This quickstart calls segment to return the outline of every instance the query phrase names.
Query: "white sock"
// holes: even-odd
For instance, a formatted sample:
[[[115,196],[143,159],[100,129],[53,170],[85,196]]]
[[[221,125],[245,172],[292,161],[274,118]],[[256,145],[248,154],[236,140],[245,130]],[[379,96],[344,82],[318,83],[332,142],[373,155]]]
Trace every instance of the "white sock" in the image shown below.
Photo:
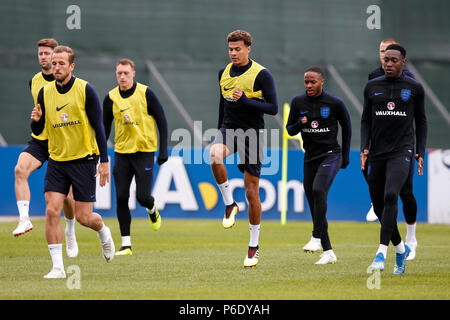
[[[249,224],[250,228],[250,236],[249,247],[254,247],[258,246],[259,242],[260,224],[256,225]]]
[[[129,236],[122,236],[122,247],[126,247],[127,246],[131,247],[131,237]]]
[[[387,252],[387,250],[388,246],[380,244],[378,250],[376,254],[380,253],[381,252],[386,260]]]
[[[98,231],[98,235],[100,239],[101,242],[106,242],[108,240],[109,236],[109,228],[105,225],[103,223],[102,229]]]
[[[154,213],[156,208],[156,204],[155,203],[151,209],[148,209],[147,207],[147,211],[149,214],[153,214]]]
[[[21,201],[17,201],[17,205],[19,213],[20,219],[20,220],[29,219],[29,201],[25,200],[19,200]]]
[[[53,265],[53,268],[58,268],[62,270],[64,270],[63,258],[62,251],[62,244],[49,244],[48,247],[51,257]]]
[[[332,249],[330,249],[325,251],[324,250],[323,254],[332,255],[334,255],[334,253]]]
[[[394,246],[396,253],[403,254],[405,252],[405,248],[404,243],[402,240],[397,246]]]
[[[73,234],[75,231],[75,223],[76,219],[75,218],[71,219],[64,217],[65,221],[66,221],[66,225],[65,232],[67,234]]]
[[[416,223],[415,223],[412,225],[407,224],[407,231],[405,239],[406,243],[412,243],[417,242],[416,237]]]
[[[233,204],[234,201],[232,193],[229,185],[229,181],[227,179],[227,181],[221,184],[218,184],[218,186],[221,192],[224,203],[227,206]]]

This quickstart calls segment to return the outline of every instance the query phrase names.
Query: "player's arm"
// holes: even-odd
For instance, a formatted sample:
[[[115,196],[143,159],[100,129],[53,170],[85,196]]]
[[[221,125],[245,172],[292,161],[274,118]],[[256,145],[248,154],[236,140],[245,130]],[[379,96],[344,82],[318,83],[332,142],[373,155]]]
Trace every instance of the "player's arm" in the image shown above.
[[[218,75],[219,81],[219,94],[220,98],[219,103],[219,110],[218,123],[218,127],[216,128],[220,129],[221,127],[224,115],[224,99],[221,90],[220,84],[220,80],[224,70],[224,68],[220,70]]]
[[[351,140],[352,130],[350,117],[347,109],[345,105],[342,100],[338,99],[336,114],[337,114],[337,119],[342,129],[342,159],[343,159],[341,167],[346,168],[350,162],[349,157]]]
[[[257,110],[264,113],[271,115],[276,115],[278,112],[278,107],[276,91],[274,82],[273,78],[271,74],[268,69],[263,69],[257,76],[255,80],[255,86],[261,89],[263,96],[265,101],[263,102],[252,99],[246,97],[245,93],[238,89],[233,92],[233,98],[237,100],[240,104]]]
[[[107,149],[107,142],[104,129],[102,115],[102,111],[98,97],[93,88],[90,84],[86,84],[86,96],[85,109],[87,116],[88,120],[90,124],[94,130],[97,143],[100,153],[100,163],[98,167],[96,172],[95,177],[100,176],[100,186],[104,187],[106,183],[109,182],[109,169]]]
[[[297,103],[297,99],[298,98],[294,97],[291,102],[290,106],[290,110],[286,126],[287,131],[290,136],[294,136],[298,134],[303,126],[302,119],[298,111]]]
[[[149,88],[147,88],[146,92],[147,108],[148,114],[154,117],[156,123],[158,128],[159,134],[159,145],[160,145],[158,158],[157,161],[160,166],[168,160],[168,150],[167,152],[168,144],[168,127],[166,117],[162,106],[159,100],[154,92]]]
[[[418,162],[418,174],[423,176],[423,164],[425,156],[425,152],[427,135],[427,122],[426,118],[424,102],[425,98],[423,86],[419,85],[417,92],[417,96],[414,100],[415,107],[414,114],[415,123],[416,131],[415,129],[416,139],[416,153],[415,157]]]
[[[43,88],[38,92],[37,104],[34,108],[31,115],[32,122],[31,123],[31,127],[33,134],[37,135],[41,134],[44,129],[45,125],[45,107],[43,95]]]
[[[369,89],[369,85],[366,85],[364,92],[364,103],[362,115],[361,120],[361,140],[360,149],[361,153],[360,157],[361,163],[361,170],[364,170],[367,158],[369,151],[371,131],[371,124],[372,108],[371,101],[368,94]]]
[[[85,108],[88,119],[90,124],[94,130],[98,147],[100,152],[100,162],[108,162],[107,145],[105,132],[102,119],[102,111],[98,97],[93,88],[90,84],[86,84],[86,99]]]
[[[112,124],[113,119],[114,121],[113,110],[113,103],[109,96],[109,94],[107,94],[104,99],[103,104],[103,122],[105,133],[106,140],[108,140],[110,135]]]

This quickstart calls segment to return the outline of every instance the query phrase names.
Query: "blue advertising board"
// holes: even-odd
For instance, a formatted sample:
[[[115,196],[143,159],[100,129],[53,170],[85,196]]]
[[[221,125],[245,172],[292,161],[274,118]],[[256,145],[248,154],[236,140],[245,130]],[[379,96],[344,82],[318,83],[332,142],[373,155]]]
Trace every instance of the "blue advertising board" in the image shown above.
[[[222,219],[225,207],[208,162],[208,149],[192,149],[180,151],[169,149],[169,161],[162,166],[155,165],[152,193],[155,197],[161,216],[168,218],[195,218]],[[359,151],[353,150],[350,155],[350,166],[339,171],[329,191],[327,217],[331,221],[365,221],[365,216],[371,205],[368,188],[359,166]],[[281,149],[266,150],[266,154],[260,182],[260,194],[262,205],[262,219],[280,220],[281,202]],[[310,212],[303,189],[303,152],[291,149],[288,153],[288,176],[287,180],[288,200],[287,220],[311,220]],[[0,203],[0,215],[18,216],[14,188],[14,168],[23,146],[0,147],[1,166]],[[237,219],[248,219],[245,195],[243,175],[237,168],[237,159],[231,156],[225,160],[228,176],[234,197],[240,208]],[[31,193],[30,216],[45,216],[45,202],[43,190],[43,184],[46,168],[46,162],[42,168],[32,173],[29,179]],[[114,181],[112,176],[106,189],[98,187],[95,211],[106,217],[116,217],[116,206]],[[427,171],[425,166],[424,176],[419,177],[415,171],[414,184],[414,192],[418,205],[417,222],[427,222]],[[146,211],[136,201],[132,186],[130,205],[133,218],[146,217]],[[111,147],[108,151],[111,161],[111,169],[114,164],[114,152]],[[399,201],[399,221],[404,221],[401,201]]]

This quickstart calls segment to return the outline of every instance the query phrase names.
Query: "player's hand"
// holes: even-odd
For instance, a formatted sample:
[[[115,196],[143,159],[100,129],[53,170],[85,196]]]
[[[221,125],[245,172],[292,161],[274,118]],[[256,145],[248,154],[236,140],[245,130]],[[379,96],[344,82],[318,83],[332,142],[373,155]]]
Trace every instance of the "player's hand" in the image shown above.
[[[369,153],[369,150],[365,149],[362,153],[361,151],[360,158],[361,171],[362,169],[364,172],[366,161],[367,161],[367,157]]]
[[[232,99],[236,101],[238,100],[242,97],[244,93],[243,92],[240,88],[236,88],[233,92],[232,98],[234,98]]]
[[[160,152],[159,156],[158,154],[158,158],[157,161],[159,166],[160,164],[160,166],[166,162],[167,162],[168,158],[167,151],[166,153],[162,153]]]
[[[421,176],[423,175],[423,171],[424,159],[417,154],[415,154],[415,158],[418,162],[418,175]]]
[[[109,184],[109,174],[110,176],[109,163],[107,162],[101,162],[98,167],[97,172],[95,176],[96,177],[100,175],[100,186],[103,187],[105,186],[108,181]]]
[[[42,115],[42,110],[40,106],[40,104],[36,104],[38,105],[34,107],[31,114],[31,120],[38,122],[40,119]]]

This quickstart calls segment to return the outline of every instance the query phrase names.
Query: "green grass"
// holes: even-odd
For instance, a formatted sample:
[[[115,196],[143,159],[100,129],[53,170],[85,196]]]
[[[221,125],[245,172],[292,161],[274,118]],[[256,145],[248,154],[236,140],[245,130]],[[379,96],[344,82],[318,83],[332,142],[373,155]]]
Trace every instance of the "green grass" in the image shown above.
[[[74,264],[81,269],[81,289],[68,289],[66,279],[48,280],[42,277],[52,268],[44,233],[44,220],[33,220],[34,230],[18,238],[11,236],[16,222],[0,223],[0,299],[146,299],[169,300],[185,299],[194,300],[241,300],[356,299],[450,299],[450,226],[418,224],[417,233],[419,244],[416,260],[407,262],[407,272],[402,276],[391,275],[395,259],[394,249],[389,248],[386,269],[381,275],[381,288],[369,290],[366,284],[370,275],[365,271],[373,259],[378,246],[379,224],[371,223],[329,222],[329,232],[338,261],[333,265],[314,265],[320,255],[303,253],[301,248],[310,238],[311,222],[289,222],[284,227],[277,221],[263,221],[260,239],[261,257],[258,265],[251,269],[243,268],[249,237],[248,220],[238,220],[236,226],[229,230],[224,230],[218,220],[191,220],[163,219],[161,230],[153,233],[146,219],[133,219],[132,226],[133,255],[116,257],[111,263],[106,263],[102,257],[100,244],[95,232],[77,224],[76,231],[79,248],[79,257],[71,259],[64,254],[65,269]],[[106,224],[111,228],[116,247],[120,247],[120,235],[117,219],[105,219]],[[401,223],[400,232],[405,235],[405,226]]]

